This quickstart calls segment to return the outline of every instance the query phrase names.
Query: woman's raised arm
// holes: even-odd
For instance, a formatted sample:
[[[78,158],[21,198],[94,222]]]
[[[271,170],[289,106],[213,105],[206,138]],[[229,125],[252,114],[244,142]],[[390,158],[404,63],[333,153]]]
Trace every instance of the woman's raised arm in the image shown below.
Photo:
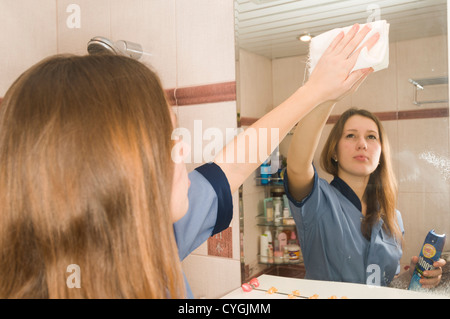
[[[301,87],[290,97],[280,105],[257,121],[248,129],[237,136],[216,156],[215,163],[220,166],[226,175],[232,192],[235,192],[248,177],[273,151],[276,147],[278,142],[282,140],[298,121],[302,119],[318,105],[328,102],[332,104],[346,95],[355,90],[368,74],[368,70],[358,70],[350,73],[354,66],[361,50],[354,52],[357,47],[363,40],[371,29],[366,27],[359,32],[359,25],[356,24],[346,35],[342,32],[337,36],[323,55],[307,83]],[[266,145],[261,145],[265,149],[260,149],[259,139],[262,137],[258,135],[262,127],[268,135]],[[257,136],[257,142],[250,145],[243,142],[256,132]],[[249,161],[250,155],[259,154],[268,154],[266,158],[256,157],[256,161]],[[378,37],[372,37],[365,46],[374,45],[377,41]],[[238,154],[244,154],[244,163],[238,161]],[[277,134],[271,134],[272,129],[278,129]],[[239,149],[243,144],[246,149]]]

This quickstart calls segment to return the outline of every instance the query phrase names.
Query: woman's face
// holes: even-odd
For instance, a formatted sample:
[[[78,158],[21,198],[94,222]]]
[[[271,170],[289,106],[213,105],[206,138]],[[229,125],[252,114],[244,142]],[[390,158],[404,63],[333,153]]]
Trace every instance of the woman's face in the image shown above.
[[[172,150],[172,159],[174,163],[174,172],[172,184],[171,203],[170,201],[171,206],[172,220],[174,223],[182,218],[186,213],[188,209],[189,205],[188,194],[188,190],[190,185],[190,181],[188,177],[186,166],[183,160],[189,153],[187,152],[186,143],[181,140],[177,140]],[[170,110],[174,129],[177,126],[177,120],[175,115],[171,109]]]
[[[375,171],[379,164],[381,153],[381,145],[379,133],[377,125],[374,121],[366,117],[358,115],[354,115],[348,119],[344,126],[343,132],[338,144],[336,158],[338,162],[338,176],[342,178],[346,176],[368,177],[371,173]]]

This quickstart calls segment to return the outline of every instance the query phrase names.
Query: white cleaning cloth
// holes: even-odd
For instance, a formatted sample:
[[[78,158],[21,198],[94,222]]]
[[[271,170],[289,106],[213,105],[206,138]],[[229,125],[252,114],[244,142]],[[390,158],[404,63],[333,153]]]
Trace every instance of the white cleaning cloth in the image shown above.
[[[384,19],[370,23],[372,30],[370,31],[357,49],[363,45],[367,40],[377,32],[380,34],[380,38],[373,48],[369,51],[365,46],[361,52],[355,66],[352,71],[372,67],[375,72],[387,68],[389,64],[389,25]],[[311,74],[324,52],[335,38],[343,30],[345,34],[350,30],[352,26],[343,28],[339,28],[331,30],[313,38],[310,43],[309,64],[309,74]],[[365,25],[360,25],[360,31],[364,26]]]

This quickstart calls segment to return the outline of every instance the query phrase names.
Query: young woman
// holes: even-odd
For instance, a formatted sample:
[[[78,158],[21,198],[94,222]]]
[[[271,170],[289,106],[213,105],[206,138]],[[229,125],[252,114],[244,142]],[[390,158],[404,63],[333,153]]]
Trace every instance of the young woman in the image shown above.
[[[330,184],[318,177],[315,167],[311,164],[322,130],[333,107],[333,103],[325,103],[317,108],[300,121],[290,145],[288,156],[287,176],[285,184],[298,231],[306,268],[306,278],[311,279],[363,283],[388,286],[400,270],[399,262],[402,255],[402,238],[404,230],[400,213],[396,210],[397,198],[397,186],[391,163],[388,139],[380,121],[371,113],[365,110],[351,109],[343,113],[333,128],[326,142],[321,155],[321,165],[326,172],[335,177]],[[439,268],[425,274],[431,278],[421,280],[424,287],[432,287],[439,283],[445,261],[441,260],[434,265]],[[417,262],[417,257],[413,257],[412,266]],[[409,282],[410,276],[403,281]]]
[[[232,217],[232,194],[261,163],[243,163],[221,161],[203,165],[188,175],[183,161],[173,162],[172,151],[176,149],[171,137],[176,119],[167,103],[158,77],[144,65],[126,57],[104,55],[100,56],[59,56],[48,58],[29,69],[16,80],[6,94],[0,109],[0,231],[0,298],[168,298],[193,297],[182,273],[180,261],[209,237],[227,228]],[[253,125],[254,129],[278,127],[281,139],[304,116],[318,105],[327,101],[334,101],[356,89],[368,74],[368,69],[351,72],[360,51],[353,53],[369,31],[356,26],[346,36],[342,32],[330,46],[308,82],[286,101]],[[225,158],[241,144],[247,133],[243,131],[217,158]],[[269,143],[266,155],[277,146]],[[368,41],[367,47],[377,41],[376,37]],[[259,151],[249,146],[245,153]],[[80,276],[69,276],[74,268]]]

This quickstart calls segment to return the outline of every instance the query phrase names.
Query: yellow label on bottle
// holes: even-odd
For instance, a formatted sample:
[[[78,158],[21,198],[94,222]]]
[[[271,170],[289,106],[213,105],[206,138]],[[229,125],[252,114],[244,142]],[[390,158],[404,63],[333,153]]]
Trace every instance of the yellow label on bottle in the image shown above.
[[[427,258],[431,258],[436,254],[436,250],[434,246],[430,244],[425,244],[423,247],[422,252],[423,256]]]

